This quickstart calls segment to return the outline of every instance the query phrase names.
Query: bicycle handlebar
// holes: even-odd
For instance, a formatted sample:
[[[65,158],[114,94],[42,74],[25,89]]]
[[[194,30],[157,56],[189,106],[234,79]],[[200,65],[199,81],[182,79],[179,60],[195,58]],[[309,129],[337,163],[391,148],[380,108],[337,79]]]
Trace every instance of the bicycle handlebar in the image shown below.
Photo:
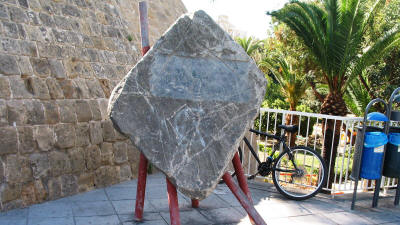
[[[278,140],[282,139],[281,138],[281,136],[270,134],[256,130],[252,129],[251,129],[248,131],[255,133],[259,135],[268,136],[266,137],[272,138]]]

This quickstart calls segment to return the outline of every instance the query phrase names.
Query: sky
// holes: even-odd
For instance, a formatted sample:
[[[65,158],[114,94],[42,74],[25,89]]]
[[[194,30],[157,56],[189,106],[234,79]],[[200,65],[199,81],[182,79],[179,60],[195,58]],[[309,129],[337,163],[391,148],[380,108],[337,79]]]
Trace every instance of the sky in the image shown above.
[[[247,36],[252,36],[261,39],[267,37],[267,30],[272,28],[270,25],[271,17],[266,15],[266,12],[276,10],[282,8],[283,6],[289,0],[182,0],[189,12],[193,12],[200,9],[204,10],[206,12],[217,22],[219,15],[224,15],[228,16],[229,22],[237,29],[243,32]]]

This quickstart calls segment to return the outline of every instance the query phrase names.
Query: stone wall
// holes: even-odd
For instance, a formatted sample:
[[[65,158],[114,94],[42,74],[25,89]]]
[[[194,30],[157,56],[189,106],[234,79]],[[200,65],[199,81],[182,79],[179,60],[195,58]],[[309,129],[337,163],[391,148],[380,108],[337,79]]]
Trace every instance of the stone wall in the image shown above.
[[[113,88],[132,67],[140,57],[140,39],[137,0],[0,0],[0,183],[0,210],[6,210],[61,197],[116,183],[134,178],[137,173],[138,153],[127,138],[116,132],[106,114],[108,99]],[[155,0],[149,2],[150,36],[153,43],[185,9],[180,0]]]

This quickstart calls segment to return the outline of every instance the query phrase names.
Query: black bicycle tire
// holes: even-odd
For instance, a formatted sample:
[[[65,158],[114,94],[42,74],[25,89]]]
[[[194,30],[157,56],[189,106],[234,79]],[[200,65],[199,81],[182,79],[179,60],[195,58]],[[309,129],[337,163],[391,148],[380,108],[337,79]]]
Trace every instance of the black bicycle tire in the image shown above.
[[[276,159],[276,163],[274,163],[272,172],[272,176],[274,185],[279,192],[280,193],[287,198],[293,200],[299,201],[308,199],[313,197],[321,191],[326,182],[327,178],[327,174],[328,172],[326,164],[321,155],[316,151],[308,147],[304,146],[296,146],[291,149],[293,150],[301,149],[305,149],[308,151],[312,152],[320,161],[322,165],[324,174],[323,179],[320,186],[313,192],[311,194],[301,197],[290,195],[288,193],[281,189],[281,188],[278,184],[276,179],[275,172],[277,162],[279,162],[280,158],[284,157],[287,153],[285,153],[281,155]]]

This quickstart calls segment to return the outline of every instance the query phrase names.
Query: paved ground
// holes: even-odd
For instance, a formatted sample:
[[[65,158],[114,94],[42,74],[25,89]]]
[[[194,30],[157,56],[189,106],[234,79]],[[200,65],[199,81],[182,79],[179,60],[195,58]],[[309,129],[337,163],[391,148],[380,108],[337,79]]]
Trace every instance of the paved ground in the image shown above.
[[[349,224],[353,225],[360,224],[400,224],[400,207],[393,207],[393,197],[380,198],[379,208],[375,209],[370,208],[372,194],[368,193],[362,195],[357,203],[357,209],[351,212],[349,196],[336,197],[334,200],[324,195],[317,196],[312,199],[300,202],[287,200],[277,193],[273,187],[251,182],[251,192],[257,208],[268,224]],[[128,182],[53,201],[35,205],[28,208],[9,211],[0,215],[0,225],[129,225],[137,224],[133,221],[134,202],[136,190],[136,180]],[[213,195],[200,202],[200,209],[194,209],[190,208],[190,200],[179,193],[179,199],[182,224],[192,225],[209,224],[249,224],[246,214],[237,201],[224,184],[218,186]],[[166,185],[164,177],[160,174],[149,176],[145,204],[145,221],[141,225],[164,225],[169,224],[169,214],[166,193]]]

